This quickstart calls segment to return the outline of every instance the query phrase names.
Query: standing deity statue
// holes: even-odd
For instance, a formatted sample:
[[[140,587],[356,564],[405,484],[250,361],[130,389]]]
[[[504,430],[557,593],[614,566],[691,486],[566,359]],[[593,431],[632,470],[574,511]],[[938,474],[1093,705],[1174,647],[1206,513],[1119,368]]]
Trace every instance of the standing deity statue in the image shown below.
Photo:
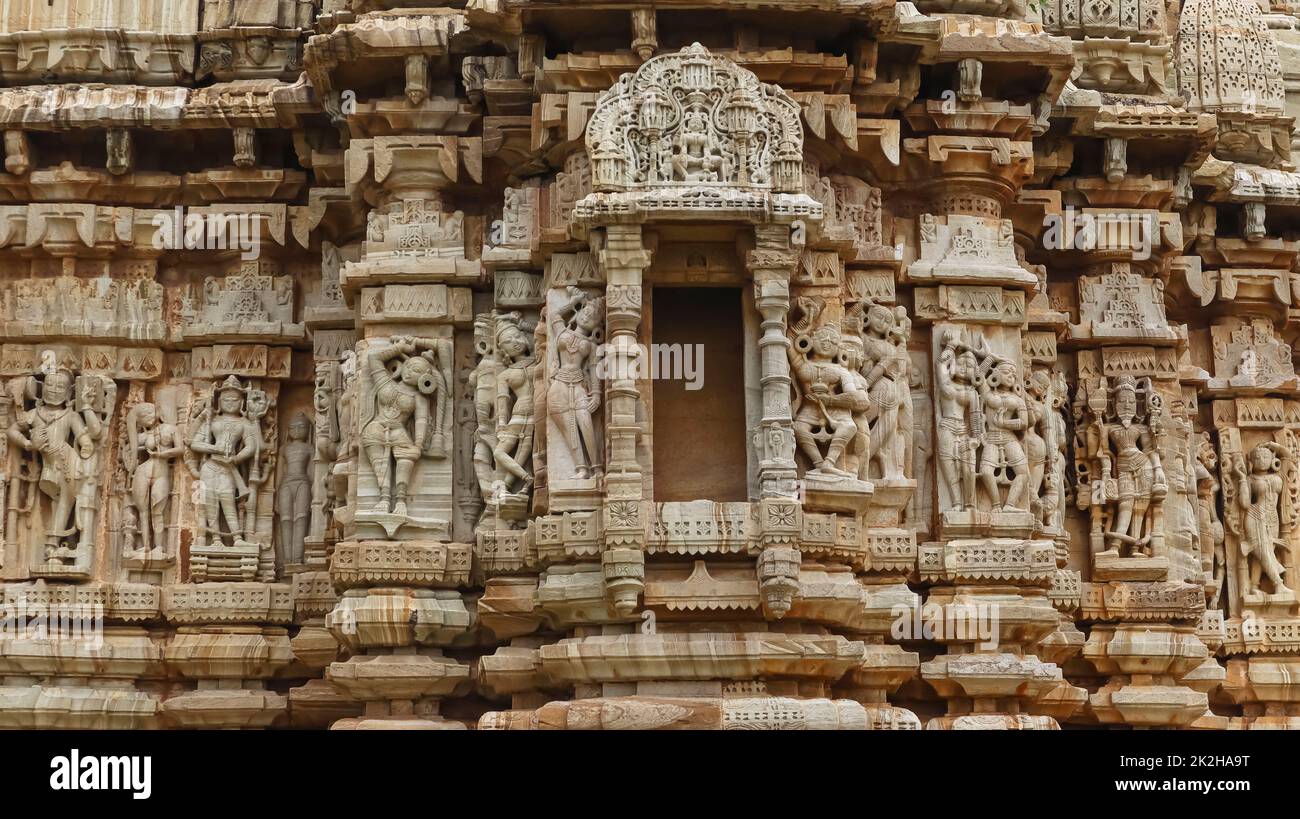
[[[981,394],[976,386],[978,361],[975,350],[964,343],[957,330],[947,330],[942,339],[942,348],[935,366],[937,394],[936,446],[941,484],[940,508],[971,512],[975,507],[977,455],[985,434]]]
[[[1025,443],[1022,439],[1030,423],[1026,401],[1016,365],[1010,361],[989,355],[981,368],[989,373],[976,381],[985,413],[986,428],[979,463],[980,481],[990,500],[992,511],[1030,512],[1030,466]],[[1001,492],[1004,484],[1007,489],[1004,501]]]
[[[1043,528],[1050,528],[1051,523],[1048,496],[1050,489],[1050,465],[1058,453],[1052,441],[1055,433],[1052,403],[1052,377],[1042,369],[1031,371],[1026,387],[1025,396],[1028,423],[1024,433],[1025,452],[1028,462],[1028,484],[1027,491],[1036,519]]]
[[[853,317],[846,317],[844,331],[841,336],[838,360],[858,391],[867,394],[867,381],[861,371],[863,364],[864,346],[858,323]],[[845,468],[861,480],[865,480],[869,472],[870,462],[870,415],[872,407],[868,405],[863,410],[852,413],[855,430],[853,438],[845,452]]]
[[[130,410],[125,420],[126,443],[121,452],[122,461],[128,478],[128,493],[126,497],[126,551],[138,548],[145,551],[165,550],[167,520],[172,484],[172,462],[185,451],[179,434],[173,425],[163,422],[155,404],[142,401]]]
[[[450,368],[450,340],[403,337],[393,337],[389,345],[368,350],[365,373],[368,382],[361,411],[360,443],[378,485],[379,499],[372,510],[377,513],[406,517],[412,475],[417,461],[423,456],[446,457],[444,421],[449,381],[443,370]]]
[[[796,443],[812,465],[810,473],[823,476],[856,479],[858,474],[845,469],[844,458],[860,432],[854,417],[866,412],[871,406],[869,395],[859,387],[856,378],[837,361],[841,350],[842,330],[839,322],[817,323],[824,305],[816,299],[800,299],[805,319],[794,329],[798,335],[795,343],[787,349],[798,400],[793,424]],[[827,447],[824,456],[821,449],[823,444]],[[864,461],[866,453],[858,453]]]
[[[304,414],[299,412],[289,423],[288,438],[280,452],[279,484],[276,491],[276,509],[279,526],[279,538],[277,556],[281,566],[302,563],[312,504],[312,464],[317,450],[310,441],[312,436],[310,419]]]
[[[534,380],[537,363],[533,355],[530,335],[521,327],[521,316],[516,312],[497,317],[496,348],[501,367],[497,375],[496,417],[498,426],[493,454],[502,492],[509,494],[526,494],[532,486],[531,457],[536,420],[533,397]]]
[[[48,513],[45,517],[45,559],[50,563],[76,565],[79,556],[88,556],[91,551],[98,508],[98,466],[97,449],[102,441],[106,422],[115,401],[116,385],[111,380],[91,375],[76,376],[68,370],[51,368],[40,381],[34,377],[27,381],[27,394],[35,400],[33,408],[18,413],[8,432],[9,440],[34,456],[37,462],[36,488],[48,501]]]
[[[1274,442],[1265,442],[1254,447],[1247,458],[1238,453],[1233,458],[1232,471],[1236,484],[1236,502],[1242,518],[1238,533],[1240,537],[1240,559],[1238,563],[1238,586],[1242,597],[1263,592],[1261,581],[1265,576],[1272,587],[1271,594],[1286,593],[1284,577],[1287,568],[1277,554],[1287,549],[1287,535],[1282,509],[1284,491],[1283,464],[1290,457],[1285,447]]]
[[[261,391],[247,389],[236,376],[230,375],[216,391],[216,414],[207,402],[196,418],[196,429],[188,443],[187,464],[198,483],[198,497],[196,523],[201,545],[212,548],[222,545],[222,537],[231,536],[235,545],[248,545],[246,515],[240,513],[241,504],[247,507],[250,500],[255,499],[258,486],[262,480],[259,461],[263,444],[259,421],[245,411],[253,409],[253,394]]]
[[[600,405],[601,397],[596,370],[596,356],[605,306],[604,297],[593,298],[575,286],[568,289],[568,301],[557,311],[551,323],[550,362],[548,369],[551,374],[546,399],[547,413],[559,429],[573,461],[576,479],[587,479],[600,471],[600,454],[597,450],[593,417]]]
[[[892,481],[905,478],[906,444],[903,423],[906,414],[910,426],[910,388],[907,378],[909,362],[905,339],[896,314],[884,305],[868,304],[865,313],[864,353],[860,371],[863,377],[863,386],[870,399],[870,461],[878,466],[880,478]],[[869,477],[865,468],[859,478]]]
[[[1081,508],[1091,508],[1091,539],[1094,552],[1125,556],[1150,557],[1158,554],[1157,544],[1163,544],[1163,503],[1169,489],[1160,457],[1160,441],[1163,436],[1162,402],[1148,378],[1140,384],[1131,375],[1120,375],[1111,390],[1103,377],[1093,388],[1081,383],[1078,400],[1081,425],[1079,446],[1084,472],[1088,477],[1088,491],[1078,493],[1077,502]],[[1086,407],[1090,421],[1083,421],[1083,411]]]
[[[243,504],[245,521],[244,530],[250,540],[258,529],[258,512],[263,502],[259,494],[265,491],[269,475],[265,455],[273,451],[273,442],[267,437],[270,431],[269,424],[265,421],[272,406],[271,397],[263,390],[250,388],[247,392],[244,415],[256,444],[254,454],[249,463],[247,483],[249,487],[249,495]],[[270,503],[274,501],[273,496],[265,500]]]
[[[1203,431],[1197,436],[1195,470],[1196,492],[1198,503],[1198,525],[1201,542],[1202,563],[1207,583],[1212,588],[1206,605],[1210,610],[1219,608],[1222,600],[1227,571],[1224,524],[1219,516],[1217,501],[1221,485],[1216,475],[1218,464],[1218,456],[1209,432]]]
[[[1168,488],[1150,426],[1135,422],[1137,410],[1137,390],[1133,380],[1121,377],[1115,386],[1114,407],[1119,426],[1109,429],[1109,441],[1114,450],[1119,506],[1119,512],[1109,537],[1150,553],[1150,535],[1152,524],[1150,509],[1151,501],[1163,499]]]
[[[913,366],[910,350],[912,323],[904,307],[897,305],[894,309],[895,319],[895,328],[893,332],[893,338],[897,354],[897,375],[894,380],[899,396],[899,407],[897,427],[902,460],[901,475],[903,479],[914,478],[916,474],[913,462],[914,455],[913,442],[918,424],[912,391]]]

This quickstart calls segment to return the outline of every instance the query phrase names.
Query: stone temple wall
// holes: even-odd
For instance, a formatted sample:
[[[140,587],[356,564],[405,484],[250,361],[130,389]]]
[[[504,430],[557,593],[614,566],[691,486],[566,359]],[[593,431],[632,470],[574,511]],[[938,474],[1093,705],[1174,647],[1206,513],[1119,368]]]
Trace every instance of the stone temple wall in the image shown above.
[[[1300,7],[1269,0],[431,0],[422,5],[380,0],[14,0],[0,23],[0,727],[817,728],[1300,727],[1300,386],[1292,356],[1300,331],[1300,176],[1291,157],[1300,92]]]

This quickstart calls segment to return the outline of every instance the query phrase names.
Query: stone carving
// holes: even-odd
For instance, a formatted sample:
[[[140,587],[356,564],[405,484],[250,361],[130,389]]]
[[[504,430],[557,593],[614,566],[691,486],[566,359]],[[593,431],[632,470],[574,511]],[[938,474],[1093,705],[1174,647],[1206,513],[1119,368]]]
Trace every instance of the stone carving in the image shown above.
[[[21,279],[0,284],[0,321],[7,336],[25,337],[92,337],[102,339],[157,341],[164,337],[163,306],[163,286],[149,278],[100,277],[89,279],[71,276],[61,276],[51,279]]]
[[[317,447],[313,442],[311,423],[306,414],[298,413],[289,421],[287,441],[282,445],[280,455],[281,461],[278,471],[279,483],[276,490],[276,511],[278,522],[278,540],[277,561],[282,566],[302,563],[311,514],[314,477],[312,469]]]
[[[1300,728],[1300,389],[1292,358],[1300,327],[1294,104],[1300,95],[1298,7],[1233,0],[936,0],[891,4],[858,0],[567,2],[22,2],[0,19],[0,114],[5,160],[0,195],[0,603],[102,607],[102,647],[0,638],[0,727],[624,728],[921,727],[936,729],[1093,727]]]
[[[595,190],[618,190],[633,186],[704,184],[764,188],[795,193],[802,185],[802,136],[798,106],[778,88],[761,82],[750,72],[712,53],[697,43],[677,53],[653,57],[602,95],[588,124],[587,141],[596,148],[591,155]]]
[[[1093,381],[1081,380],[1075,396],[1075,442],[1078,507],[1089,512],[1093,555],[1152,557],[1162,553],[1164,535],[1162,519],[1164,501],[1169,489],[1162,466],[1160,452],[1163,431],[1162,400],[1149,378],[1139,381],[1130,375],[1120,375],[1111,382],[1104,377]]]
[[[496,474],[495,453],[497,446],[496,414],[497,408],[497,375],[500,368],[495,352],[497,319],[494,313],[486,313],[475,317],[475,347],[479,360],[468,378],[467,386],[472,396],[475,417],[472,462],[484,510],[493,499],[493,489]]]
[[[904,480],[909,457],[913,420],[911,411],[910,358],[907,350],[910,322],[903,308],[890,309],[882,305],[863,302],[858,304],[865,315],[862,343],[863,351],[860,365],[848,367],[860,370],[862,388],[871,399],[870,419],[864,412],[861,419],[869,422],[869,456],[859,470],[859,479],[878,478],[891,481]],[[868,433],[866,428],[858,428],[858,434]],[[870,471],[868,464],[876,468]]]
[[[348,524],[355,515],[357,494],[357,467],[359,460],[358,420],[360,408],[359,382],[356,352],[347,349],[340,357],[338,372],[339,379],[338,400],[336,405],[338,425],[338,439],[329,473],[330,493],[334,499],[333,517],[337,523]]]
[[[311,488],[311,511],[307,537],[316,542],[323,542],[330,524],[332,515],[340,499],[336,495],[336,488],[330,474],[338,457],[342,436],[338,403],[341,399],[341,374],[338,362],[325,360],[316,363],[313,396],[314,413]]]
[[[936,446],[935,421],[930,386],[930,369],[923,360],[920,364],[914,358],[910,366],[909,378],[915,423],[912,432],[912,449],[911,458],[912,472],[916,480],[916,487],[908,507],[907,520],[910,527],[919,532],[930,532],[934,509],[933,502]]]
[[[41,560],[51,571],[81,573],[89,571],[99,511],[100,462],[107,450],[104,436],[107,420],[114,410],[117,386],[113,380],[93,374],[78,374],[57,364],[51,353],[44,371],[21,380],[14,405],[22,405],[8,431],[8,439],[25,453],[25,468],[20,470],[23,495],[19,505],[42,546]]]
[[[1188,0],[1180,13],[1175,62],[1179,91],[1187,96],[1189,110],[1232,110],[1247,102],[1262,113],[1279,113],[1282,107],[1283,87],[1275,41],[1256,5],[1245,0]]]
[[[168,547],[173,462],[184,453],[183,441],[175,425],[163,421],[158,405],[148,402],[139,402],[127,414],[125,420],[125,445],[120,448],[123,466],[126,471],[128,489],[124,511],[125,550],[128,554],[136,552],[164,556]]]
[[[1207,608],[1218,609],[1223,599],[1227,568],[1224,525],[1218,510],[1220,484],[1218,478],[1218,454],[1209,433],[1203,431],[1197,436],[1195,473],[1199,532],[1201,544],[1202,563],[1207,575],[1206,581],[1209,592]]]
[[[592,297],[587,292],[571,285],[562,306],[552,315],[548,349],[552,359],[547,371],[551,374],[546,397],[547,413],[567,449],[573,465],[575,479],[587,479],[602,471],[602,458],[598,448],[593,418],[601,404],[602,396],[595,369],[597,348],[602,341],[605,306],[605,297]]]
[[[286,335],[297,337],[302,336],[302,325],[294,323],[294,290],[292,277],[268,275],[258,271],[272,266],[257,262],[243,263],[240,273],[222,278],[210,276],[205,278],[200,295],[187,298],[181,309],[187,336],[200,338],[221,335]]]
[[[1031,419],[1019,374],[1014,363],[1004,359],[997,359],[990,355],[981,366],[982,375],[977,376],[986,426],[982,443],[979,469],[982,486],[994,511],[1029,511],[1033,469],[1026,451],[1028,442],[1026,432],[1030,429]],[[1001,489],[1006,486],[1005,496]]]
[[[1241,558],[1238,564],[1238,587],[1243,599],[1250,600],[1264,594],[1293,597],[1284,580],[1287,569],[1279,553],[1289,548],[1287,539],[1293,520],[1285,508],[1289,500],[1284,489],[1284,465],[1293,458],[1286,447],[1274,442],[1256,444],[1247,455],[1237,452],[1231,453],[1231,479],[1235,485],[1235,492],[1226,492],[1225,496],[1233,505],[1224,511],[1229,527],[1240,538]]]
[[[1215,381],[1226,381],[1229,387],[1279,387],[1295,380],[1296,375],[1292,361],[1292,349],[1275,335],[1271,321],[1267,319],[1255,319],[1248,323],[1217,325],[1210,329],[1213,348]]]
[[[493,454],[498,477],[496,486],[501,494],[497,503],[518,502],[526,504],[534,479],[531,468],[534,429],[536,422],[533,394],[537,362],[533,354],[530,333],[523,328],[520,313],[510,313],[496,317],[495,348],[500,368],[495,377],[497,386],[496,413],[497,426]]]
[[[432,199],[414,198],[395,202],[383,211],[373,210],[368,214],[365,254],[367,260],[380,259],[386,256],[427,258],[463,258],[465,248],[464,227],[465,212],[459,210],[447,211],[441,198],[435,195]]]
[[[231,375],[213,389],[191,421],[193,432],[187,443],[186,463],[197,482],[196,501],[196,528],[202,545],[210,549],[226,545],[241,547],[256,546],[250,539],[255,530],[256,498],[261,484],[267,479],[262,421],[269,407],[268,398],[263,391],[245,385],[238,377]]]
[[[936,449],[940,480],[940,508],[969,511],[975,508],[978,467],[977,457],[984,433],[983,408],[977,382],[979,364],[975,349],[965,343],[957,331],[949,331],[942,340],[942,349],[935,363]]]
[[[416,462],[423,458],[447,458],[450,424],[448,387],[451,382],[451,344],[447,339],[404,337],[394,337],[387,343],[366,351],[358,411],[359,447],[376,485],[376,495],[371,508],[362,513],[382,519],[404,520],[408,517],[408,504]]]
[[[1064,377],[1059,371],[1050,373],[1042,368],[1030,372],[1025,395],[1028,413],[1028,424],[1025,435],[1026,452],[1029,468],[1029,481],[1028,490],[1038,523],[1043,531],[1063,534],[1066,457],[1068,443],[1066,422],[1063,411],[1068,402]]]
[[[846,456],[853,454],[860,462],[869,459],[865,435],[860,437],[855,415],[861,417],[872,404],[871,396],[858,386],[858,380],[850,370],[840,364],[838,358],[843,343],[840,323],[824,318],[825,303],[809,296],[800,300],[799,307],[803,317],[790,326],[795,337],[788,354],[797,396],[794,418],[794,431],[799,450],[807,459],[812,473],[830,478],[857,478],[857,474],[846,469]]]

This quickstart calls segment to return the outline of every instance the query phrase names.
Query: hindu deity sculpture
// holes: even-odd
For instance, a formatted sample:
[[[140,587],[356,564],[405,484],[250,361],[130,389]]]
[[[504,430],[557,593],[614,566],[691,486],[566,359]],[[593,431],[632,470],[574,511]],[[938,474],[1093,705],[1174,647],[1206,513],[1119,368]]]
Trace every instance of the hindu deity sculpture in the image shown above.
[[[129,551],[136,548],[146,552],[165,549],[169,507],[172,488],[173,461],[184,453],[184,447],[176,428],[162,420],[157,405],[142,401],[131,408],[125,420],[126,445],[121,450],[122,462],[128,477],[128,489],[124,508],[126,515],[125,526],[128,536],[125,548]]]
[[[261,391],[248,389],[236,376],[230,375],[216,390],[216,407],[207,401],[193,422],[195,430],[188,443],[187,464],[197,481],[197,525],[203,544],[210,549],[222,545],[224,537],[230,537],[235,545],[246,544],[247,526],[246,515],[241,513],[241,506],[255,496],[263,477],[260,466],[263,443],[259,412],[263,399],[254,396]]]
[[[977,457],[984,435],[982,396],[976,385],[978,362],[975,350],[963,341],[958,331],[950,329],[943,334],[941,351],[935,364],[937,417],[936,422],[936,444],[940,481],[940,508],[968,511],[975,509]]]
[[[372,512],[406,517],[412,472],[421,457],[446,457],[444,420],[448,381],[441,368],[450,366],[450,344],[447,340],[400,336],[367,352],[365,370],[368,382],[363,392],[360,423],[360,444],[378,486],[378,497]]]
[[[533,384],[537,363],[532,353],[532,343],[528,333],[521,326],[521,316],[516,312],[497,317],[496,350],[501,367],[497,377],[497,402],[496,417],[499,423],[493,455],[500,477],[502,491],[508,494],[526,493],[534,481],[530,470],[535,420],[533,396]]]
[[[1017,368],[1011,360],[988,356],[981,369],[988,372],[978,382],[986,423],[979,463],[980,479],[993,511],[1030,511],[1030,469],[1024,434],[1031,424]],[[1003,485],[1006,489],[1005,500],[1002,495]]]
[[[316,449],[311,440],[311,422],[305,414],[297,413],[288,425],[288,438],[280,452],[279,484],[276,491],[276,509],[279,527],[279,536],[277,556],[283,566],[302,562],[312,503],[312,466]]]
[[[1091,509],[1092,541],[1094,553],[1152,557],[1158,553],[1157,545],[1163,543],[1163,503],[1169,489],[1160,457],[1159,439],[1163,436],[1161,399],[1147,378],[1140,383],[1130,375],[1119,375],[1110,389],[1104,378],[1091,385],[1082,381],[1076,401],[1080,423],[1076,424],[1077,456],[1087,463],[1082,471],[1089,476],[1087,492],[1080,492],[1076,500],[1081,508]]]
[[[26,382],[26,392],[35,402],[30,409],[18,413],[8,433],[9,440],[33,455],[37,463],[35,487],[45,500],[44,531],[45,558],[50,563],[74,565],[91,551],[98,508],[98,450],[102,442],[106,420],[115,400],[116,386],[111,380],[91,375],[77,376],[67,369],[54,368],[41,378],[33,377]]]
[[[815,300],[805,299],[802,304],[804,320],[793,328],[798,334],[796,341],[787,351],[799,399],[794,421],[796,443],[812,465],[810,472],[821,476],[856,479],[858,475],[843,468],[847,450],[858,434],[858,426],[853,415],[865,412],[871,405],[869,395],[858,387],[856,380],[837,360],[841,346],[841,327],[837,321],[817,323],[823,306]]]
[[[1262,580],[1267,579],[1272,594],[1285,592],[1285,566],[1278,552],[1288,549],[1281,505],[1283,501],[1283,460],[1289,457],[1285,447],[1275,442],[1264,442],[1255,446],[1246,457],[1236,456],[1232,465],[1233,478],[1236,485],[1236,504],[1240,512],[1231,518],[1238,522],[1242,557],[1238,562],[1238,586],[1243,597],[1264,592]]]
[[[870,459],[877,467],[879,477],[888,480],[904,479],[907,457],[907,442],[903,426],[905,422],[910,426],[910,387],[908,379],[909,360],[905,336],[896,313],[883,305],[871,304],[866,308],[863,345],[864,352],[861,370],[871,406],[870,443]]]
[[[600,386],[597,382],[595,362],[603,321],[605,302],[603,297],[593,297],[575,286],[567,290],[567,299],[551,320],[551,339],[548,343],[552,360],[549,369],[551,376],[546,399],[547,412],[558,428],[573,460],[575,477],[585,480],[600,470],[600,454],[597,450],[593,417],[601,402]]]

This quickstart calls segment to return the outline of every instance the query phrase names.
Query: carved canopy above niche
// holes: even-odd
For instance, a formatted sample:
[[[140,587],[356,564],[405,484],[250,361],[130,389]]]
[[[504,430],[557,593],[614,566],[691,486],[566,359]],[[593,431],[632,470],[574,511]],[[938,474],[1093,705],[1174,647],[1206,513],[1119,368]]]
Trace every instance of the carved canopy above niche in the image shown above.
[[[751,72],[695,43],[679,52],[652,58],[600,96],[586,131],[586,145],[593,164],[593,185],[596,192],[614,192],[637,188],[705,185],[799,193],[802,189],[803,135],[798,104],[779,87],[762,82]]]

